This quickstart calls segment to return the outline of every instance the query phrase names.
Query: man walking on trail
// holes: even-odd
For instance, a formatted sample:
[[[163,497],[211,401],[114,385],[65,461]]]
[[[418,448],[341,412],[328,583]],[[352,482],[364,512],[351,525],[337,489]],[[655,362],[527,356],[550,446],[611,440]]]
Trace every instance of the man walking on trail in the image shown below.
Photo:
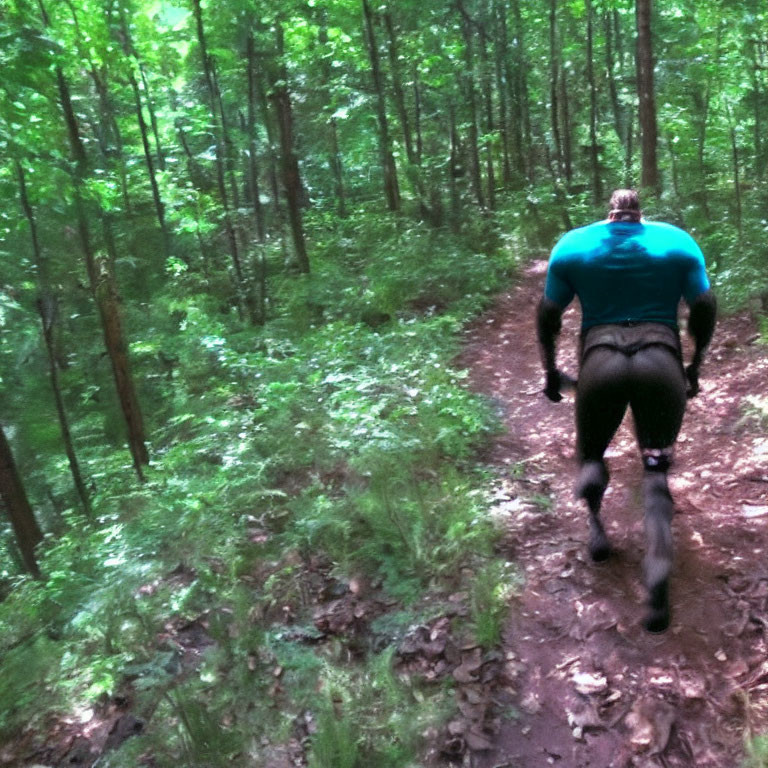
[[[630,405],[644,468],[643,488],[647,547],[644,563],[650,610],[644,622],[648,631],[661,632],[669,626],[668,580],[672,561],[671,519],[674,509],[667,481],[675,441],[682,423],[686,400],[699,392],[699,368],[715,327],[716,306],[699,246],[685,231],[671,225],[642,219],[638,194],[633,190],[614,191],[607,220],[568,232],[556,245],[549,261],[545,291],[538,308],[537,327],[546,377],[544,393],[553,403],[562,400],[561,389],[573,381],[556,368],[556,343],[563,311],[577,295],[582,309],[581,359],[575,401],[579,476],[575,493],[586,501],[590,514],[590,555],[595,562],[606,559],[612,551],[599,514],[609,475],[603,456]],[[689,304],[688,330],[696,345],[691,363],[684,370],[676,313],[681,297]]]

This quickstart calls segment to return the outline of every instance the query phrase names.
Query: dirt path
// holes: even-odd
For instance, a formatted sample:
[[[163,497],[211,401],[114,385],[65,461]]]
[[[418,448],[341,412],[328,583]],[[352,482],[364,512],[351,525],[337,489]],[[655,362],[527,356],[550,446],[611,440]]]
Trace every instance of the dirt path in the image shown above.
[[[507,555],[525,573],[525,585],[513,608],[505,636],[506,654],[518,695],[518,718],[504,720],[494,752],[475,759],[478,768],[493,768],[675,766],[703,768],[737,768],[743,759],[745,736],[768,728],[768,435],[744,416],[745,396],[764,394],[768,388],[768,352],[758,344],[755,324],[746,316],[722,318],[703,370],[702,394],[689,403],[670,484],[678,508],[674,523],[676,560],[672,584],[673,617],[671,629],[659,637],[646,633],[640,625],[644,610],[641,566],[644,536],[639,490],[641,470],[630,427],[625,420],[607,455],[612,479],[604,504],[604,519],[617,554],[605,564],[593,565],[586,554],[587,515],[571,496],[575,475],[572,397],[553,405],[540,394],[542,378],[532,322],[542,288],[546,264],[538,261],[528,268],[518,288],[506,295],[470,329],[461,364],[470,369],[474,388],[492,397],[504,409],[507,432],[493,447],[493,460],[504,469],[496,506],[505,529]],[[558,363],[575,375],[579,310],[566,312]]]

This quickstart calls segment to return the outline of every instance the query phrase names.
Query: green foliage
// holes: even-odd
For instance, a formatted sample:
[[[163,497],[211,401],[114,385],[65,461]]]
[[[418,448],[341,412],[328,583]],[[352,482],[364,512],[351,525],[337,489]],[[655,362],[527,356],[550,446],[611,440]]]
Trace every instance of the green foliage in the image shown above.
[[[510,564],[493,560],[482,565],[475,574],[471,586],[471,615],[474,627],[475,638],[482,647],[488,649],[498,644],[501,640],[504,621],[508,611],[510,599],[520,586],[521,578]]]
[[[764,735],[759,735],[747,741],[746,746],[747,757],[742,768],[766,768],[768,765],[768,736]]]
[[[42,559],[44,584],[25,583],[0,605],[0,620],[8,661],[10,706],[3,706],[2,730],[9,735],[39,707],[39,687],[50,686],[49,708],[92,707],[132,679],[140,710],[154,712],[149,728],[109,757],[107,765],[128,766],[149,750],[158,765],[220,765],[246,750],[256,755],[264,738],[287,740],[294,719],[308,709],[318,721],[311,752],[313,765],[411,765],[420,743],[420,732],[443,713],[445,696],[428,697],[395,678],[392,668],[393,645],[411,622],[426,620],[412,608],[395,634],[380,635],[388,651],[352,666],[332,646],[317,650],[270,626],[266,618],[286,606],[300,615],[311,608],[304,571],[310,558],[322,556],[337,575],[363,570],[400,602],[415,604],[429,587],[453,583],[462,566],[490,553],[494,532],[485,514],[487,477],[474,467],[476,451],[498,429],[492,408],[465,388],[466,373],[453,368],[458,332],[507,272],[508,255],[485,255],[419,227],[408,230],[366,215],[345,221],[337,232],[325,231],[327,283],[317,279],[314,301],[324,311],[297,321],[298,298],[311,283],[303,275],[284,279],[274,311],[281,315],[261,329],[242,329],[205,293],[182,299],[184,285],[170,281],[162,298],[169,312],[155,333],[134,345],[134,362],[147,390],[156,393],[154,459],[143,487],[135,486],[122,458],[88,437],[97,423],[79,422],[82,456],[95,485],[93,500],[99,519],[85,527],[76,510],[66,512],[59,535],[46,546]],[[182,654],[157,642],[157,636],[205,616],[206,647],[199,667],[182,675]],[[359,244],[378,242],[382,259],[352,248],[333,266],[330,256],[352,237]],[[275,668],[280,670],[280,700],[272,707],[269,681]],[[315,629],[304,624],[298,635],[313,638]],[[344,701],[339,716],[330,694]],[[32,657],[34,674],[20,674]],[[388,318],[373,322],[372,308]]]
[[[312,749],[309,761],[310,768],[355,768],[361,765],[358,744],[359,736],[350,716],[339,716],[334,712],[333,703],[329,702],[321,709],[317,719],[316,730],[312,742]]]

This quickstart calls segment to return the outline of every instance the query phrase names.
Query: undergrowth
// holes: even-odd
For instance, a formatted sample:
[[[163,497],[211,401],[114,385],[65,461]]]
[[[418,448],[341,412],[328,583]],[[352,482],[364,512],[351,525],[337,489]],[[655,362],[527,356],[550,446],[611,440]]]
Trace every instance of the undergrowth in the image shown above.
[[[204,291],[190,298],[183,273],[169,287],[166,302],[176,327],[143,341],[135,351],[139,363],[172,348],[173,374],[148,382],[155,395],[154,461],[143,486],[134,484],[124,457],[85,443],[84,460],[94,476],[96,521],[88,525],[74,513],[41,550],[42,584],[19,578],[0,608],[0,736],[7,741],[23,727],[43,732],[53,715],[86,721],[114,694],[130,696],[134,713],[148,723],[143,733],[100,759],[101,766],[136,766],[150,757],[155,766],[270,765],[303,721],[311,768],[412,766],[424,731],[445,716],[451,700],[439,687],[426,690],[393,674],[393,636],[380,647],[356,647],[348,637],[318,644],[310,615],[319,598],[307,572],[321,573],[323,581],[344,584],[359,573],[394,606],[378,623],[405,626],[425,620],[425,594],[458,588],[463,568],[476,573],[470,620],[481,645],[497,643],[511,576],[493,559],[494,532],[487,517],[486,477],[476,465],[476,453],[498,428],[492,408],[464,387],[465,373],[453,366],[460,330],[510,275],[514,261],[488,222],[462,239],[397,220],[358,216],[330,231],[315,221],[313,276],[276,279],[271,321],[261,329],[244,328],[217,313]],[[199,632],[197,643],[183,644],[183,632]]]

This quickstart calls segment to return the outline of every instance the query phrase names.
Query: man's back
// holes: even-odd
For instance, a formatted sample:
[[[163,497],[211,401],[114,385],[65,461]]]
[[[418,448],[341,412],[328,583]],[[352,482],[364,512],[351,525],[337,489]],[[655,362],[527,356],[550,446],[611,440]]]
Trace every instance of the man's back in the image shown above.
[[[657,322],[677,328],[677,307],[681,296],[690,302],[709,288],[702,252],[693,239],[685,231],[668,224],[655,222],[598,222],[566,234],[555,247],[550,260],[545,296],[563,308],[578,294],[582,307],[582,325],[584,329],[601,324],[633,322]]]

